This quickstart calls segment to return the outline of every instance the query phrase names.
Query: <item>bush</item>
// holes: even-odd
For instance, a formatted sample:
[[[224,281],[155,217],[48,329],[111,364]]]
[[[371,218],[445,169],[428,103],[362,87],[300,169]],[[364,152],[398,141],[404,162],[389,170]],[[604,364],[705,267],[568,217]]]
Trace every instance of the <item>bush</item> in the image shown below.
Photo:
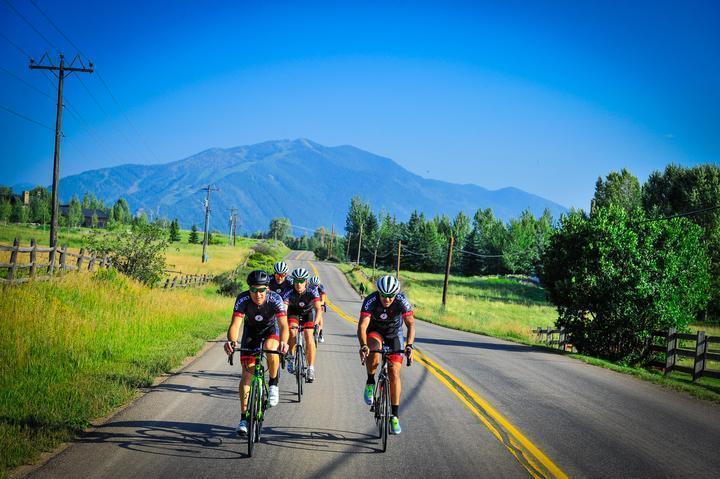
[[[683,330],[706,305],[709,297],[708,259],[701,239],[703,230],[684,218],[661,221],[649,221],[639,209],[629,212],[615,205],[595,211],[590,218],[582,212],[574,212],[563,217],[544,254],[541,279],[558,311],[557,326],[564,326],[571,342],[581,353],[628,362],[636,362],[644,358],[647,352],[645,346],[651,331],[671,327]]]
[[[250,255],[245,263],[232,272],[221,274],[215,278],[215,282],[219,285],[218,292],[223,295],[234,296],[245,290],[247,286],[245,280],[250,271],[257,270],[273,271],[274,263],[282,258],[280,247],[283,243],[262,242],[264,243],[258,243],[253,246],[254,253]]]
[[[85,240],[85,246],[92,252],[101,256],[107,254],[112,264],[118,271],[147,285],[153,285],[160,280],[166,267],[164,250],[168,244],[167,235],[164,229],[156,225],[139,223],[132,226],[104,232],[93,231]]]

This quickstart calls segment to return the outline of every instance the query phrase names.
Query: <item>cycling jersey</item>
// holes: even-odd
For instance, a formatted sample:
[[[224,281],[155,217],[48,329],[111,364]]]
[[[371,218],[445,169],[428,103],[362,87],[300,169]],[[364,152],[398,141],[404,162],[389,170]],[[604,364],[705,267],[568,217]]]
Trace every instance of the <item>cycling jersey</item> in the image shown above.
[[[403,317],[404,318],[413,314],[412,306],[403,293],[398,293],[394,300],[388,308],[383,307],[380,301],[379,294],[376,292],[367,296],[363,302],[360,315],[361,320],[368,317],[371,319],[368,327],[368,331],[376,331],[385,337],[395,337],[402,334]]]
[[[286,317],[286,307],[280,295],[268,290],[265,302],[257,306],[250,297],[249,291],[245,291],[237,297],[233,312],[233,317],[245,318],[240,347],[246,349],[260,349],[266,339],[280,339],[277,318]],[[240,355],[242,363],[247,367],[251,367],[255,363],[254,356],[244,353]]]
[[[317,284],[319,285],[311,286],[309,287],[317,291],[320,298],[322,299],[322,295],[325,294],[326,294],[325,288],[323,284]]]
[[[313,317],[312,312],[314,309],[314,304],[321,301],[317,291],[313,289],[308,288],[301,294],[293,289],[288,292],[284,298],[287,305],[288,315],[292,318],[297,317],[301,318],[301,321],[304,325],[311,326],[314,324],[304,324],[309,321],[312,322]]]
[[[286,277],[282,284],[277,282],[273,275],[268,286],[270,290],[278,294],[283,298],[287,292],[292,289],[292,281],[290,277]]]

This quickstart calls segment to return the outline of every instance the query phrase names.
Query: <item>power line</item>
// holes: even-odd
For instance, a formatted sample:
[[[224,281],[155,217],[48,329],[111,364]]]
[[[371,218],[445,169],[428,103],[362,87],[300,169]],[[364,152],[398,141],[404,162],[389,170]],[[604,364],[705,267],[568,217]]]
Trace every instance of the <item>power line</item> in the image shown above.
[[[2,109],[10,113],[26,120],[35,124],[51,131],[55,131],[55,129],[38,121],[31,118],[2,105],[0,105],[0,109]]]
[[[42,38],[47,44],[58,52],[61,51],[30,22],[23,14],[18,11],[12,3],[8,0],[3,0],[6,5],[18,16],[23,20],[24,20],[26,24]]]
[[[31,58],[31,55],[0,31],[0,37],[1,37],[5,40],[12,46],[15,48],[22,54],[28,58]]]
[[[29,88],[42,95],[54,101],[56,99],[49,94],[41,90],[19,76],[9,70],[5,69],[4,67],[0,66],[0,70],[13,77],[25,85]]]
[[[75,50],[87,59],[87,58],[81,50],[72,41],[53,21],[44,11],[40,9],[40,8],[34,0],[29,0],[33,5],[43,16],[55,29],[59,34],[75,48]]]
[[[650,222],[668,220],[681,217],[686,217],[710,211],[717,209],[720,209],[720,205],[712,206],[700,209],[687,212],[683,212],[664,217],[647,219],[638,223],[639,224]]]

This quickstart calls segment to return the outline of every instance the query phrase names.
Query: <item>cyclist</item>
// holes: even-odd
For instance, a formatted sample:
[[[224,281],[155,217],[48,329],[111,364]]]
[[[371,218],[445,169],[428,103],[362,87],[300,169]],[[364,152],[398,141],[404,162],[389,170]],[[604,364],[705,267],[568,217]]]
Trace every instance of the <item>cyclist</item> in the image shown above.
[[[254,270],[246,277],[249,289],[239,294],[236,300],[231,321],[227,334],[227,341],[224,348],[228,355],[233,354],[242,325],[242,335],[241,348],[277,350],[285,354],[288,349],[288,329],[285,305],[280,295],[268,289],[270,277],[264,270]],[[239,387],[239,393],[241,401],[241,420],[236,429],[237,434],[246,435],[248,430],[247,405],[251,381],[254,373],[255,357],[251,355],[241,355],[242,377]],[[275,355],[268,355],[267,360],[269,373],[268,406],[276,406],[279,401],[278,377],[279,369],[279,357]]]
[[[284,297],[285,294],[292,289],[292,284],[290,280],[287,276],[289,271],[288,266],[284,261],[279,261],[274,264],[274,274],[270,281],[269,286],[270,290],[274,291]]]
[[[309,279],[309,287],[317,290],[320,297],[320,303],[323,310],[323,313],[327,312],[326,304],[327,296],[325,288],[321,281],[319,276],[314,276]],[[316,321],[316,329],[318,333],[318,340],[320,343],[324,343],[323,329],[324,325],[324,318],[320,321]]]
[[[412,361],[415,326],[412,306],[404,294],[400,292],[400,283],[394,276],[386,275],[376,281],[377,291],[367,296],[362,304],[357,333],[361,348],[360,353],[361,361],[365,362],[367,370],[367,380],[364,392],[364,402],[370,406],[373,400],[375,376],[381,357],[377,354],[369,355],[369,349],[377,350],[385,346],[394,351],[403,350],[408,360]],[[391,403],[390,434],[400,434],[399,407],[401,392],[400,372],[402,364],[402,354],[390,354],[388,360],[389,366],[388,371],[390,383]],[[404,345],[402,326],[403,322],[407,328],[407,345]]]
[[[316,351],[313,335],[313,310],[315,314],[315,319],[321,323],[323,314],[320,304],[320,298],[317,291],[307,287],[307,281],[310,273],[304,268],[297,268],[292,271],[291,276],[293,283],[293,288],[284,297],[288,312],[288,322],[290,326],[294,325],[311,328],[304,331],[306,355],[308,366],[306,380],[312,383],[315,379],[315,372],[314,367]],[[294,373],[294,358],[297,330],[290,330],[291,335],[289,341],[290,352],[287,359],[287,368],[290,373]]]

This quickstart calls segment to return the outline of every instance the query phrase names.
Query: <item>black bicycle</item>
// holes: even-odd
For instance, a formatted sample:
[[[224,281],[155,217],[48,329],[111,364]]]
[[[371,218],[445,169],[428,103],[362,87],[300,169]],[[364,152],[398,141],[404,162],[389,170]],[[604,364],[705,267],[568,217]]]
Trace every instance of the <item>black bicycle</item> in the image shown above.
[[[374,413],[374,417],[378,428],[378,437],[381,441],[382,447],[382,452],[386,452],[387,446],[388,430],[390,419],[390,385],[388,371],[388,356],[392,354],[405,354],[405,350],[391,350],[384,346],[382,349],[370,350],[368,354],[381,354],[382,358],[380,368],[380,372],[374,390],[373,403],[371,406],[370,411]],[[411,366],[410,358],[407,358],[407,366]]]
[[[248,443],[248,456],[252,457],[253,447],[254,443],[260,441],[262,424],[264,420],[265,412],[268,407],[268,388],[265,376],[266,368],[261,361],[265,358],[265,354],[275,354],[280,356],[281,360],[281,367],[284,367],[284,355],[277,350],[257,349],[235,348],[233,354],[229,355],[228,360],[229,364],[233,365],[234,352],[247,353],[252,354],[255,358],[255,366],[253,378],[251,379],[250,392],[247,405],[248,431],[247,435]]]
[[[308,327],[304,326],[302,327],[293,325],[291,328],[297,330],[296,341],[296,348],[293,367],[297,385],[298,402],[301,402],[304,387],[303,383],[307,381],[307,369],[305,353],[304,338],[304,331],[307,330],[313,329],[313,327]]]

